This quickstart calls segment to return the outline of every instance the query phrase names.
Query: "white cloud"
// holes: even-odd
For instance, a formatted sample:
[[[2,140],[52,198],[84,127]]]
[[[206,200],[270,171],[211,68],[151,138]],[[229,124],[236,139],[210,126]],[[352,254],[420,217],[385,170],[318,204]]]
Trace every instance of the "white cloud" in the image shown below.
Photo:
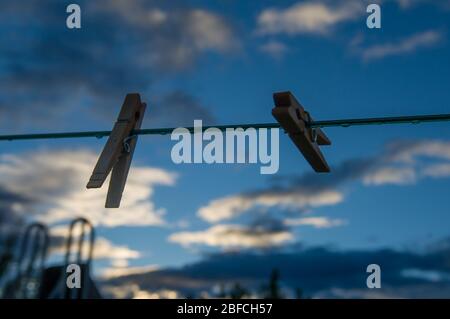
[[[146,7],[142,1],[112,0],[104,3],[88,2],[89,10],[94,11],[103,12],[108,11],[118,17],[120,17],[129,23],[139,27],[154,26],[160,25],[166,22],[168,16],[167,12],[158,8]]]
[[[194,9],[189,12],[187,18],[188,19],[187,28],[193,40],[193,44],[200,50],[216,50],[220,52],[227,51],[235,47],[236,43],[231,30],[222,17],[207,11],[199,9]]]
[[[271,247],[281,245],[295,239],[291,227],[300,226],[311,226],[317,228],[337,227],[347,224],[346,220],[323,217],[306,217],[298,215],[315,208],[339,204],[344,200],[344,192],[340,189],[345,183],[354,182],[361,183],[367,186],[396,185],[405,185],[414,183],[424,177],[440,177],[450,175],[450,142],[435,140],[421,140],[419,141],[399,141],[389,144],[379,155],[369,158],[358,159],[347,161],[335,167],[331,174],[323,177],[308,173],[300,176],[281,179],[279,185],[272,186],[267,189],[228,196],[213,200],[198,210],[197,215],[201,218],[211,223],[216,223],[254,212],[259,214],[250,226],[234,225],[216,225],[202,231],[187,231],[174,233],[169,237],[170,241],[178,243],[184,246],[190,246],[194,244],[225,248],[240,248]],[[277,218],[269,218],[273,207],[277,212]],[[286,213],[294,214],[287,218]]]
[[[225,51],[231,48],[237,43],[231,28],[222,16],[207,10],[192,8],[164,10],[148,4],[144,1],[114,0],[106,3],[89,3],[93,11],[104,12],[106,9],[116,16],[120,17],[129,23],[141,29],[149,28],[153,30],[157,27],[171,26],[174,28],[180,28],[180,32],[185,36],[186,43],[200,50],[216,50],[220,52]]]
[[[367,174],[363,178],[363,183],[366,185],[387,185],[385,184],[402,185],[413,184],[416,180],[416,174],[413,168],[389,167],[382,167]]]
[[[176,291],[167,289],[163,289],[155,291],[151,291],[139,290],[134,292],[133,300],[134,299],[181,299],[181,298],[180,294]]]
[[[178,291],[168,289],[164,289],[154,290],[150,291],[141,289],[141,287],[137,284],[124,284],[126,285],[114,286],[106,285],[101,289],[113,298],[120,299],[180,299],[184,297],[177,292]]]
[[[431,165],[423,169],[422,174],[429,177],[438,178],[449,177],[450,175],[450,163],[446,163],[442,164],[437,164]]]
[[[316,228],[329,228],[341,226],[346,224],[347,223],[343,220],[339,219],[330,219],[327,217],[304,217],[300,218],[289,218],[283,221],[286,226],[312,226]]]
[[[291,209],[304,209],[323,206],[334,205],[343,201],[343,195],[337,191],[323,190],[318,192],[302,193],[301,191],[271,192],[269,191],[249,196],[244,194],[226,197],[214,200],[207,205],[199,209],[197,214],[203,219],[212,223],[217,222],[235,217],[253,208],[262,207],[277,207]]]
[[[387,184],[402,185],[412,184],[421,178],[431,177],[432,178],[442,178],[450,176],[450,142],[435,140],[425,140],[413,142],[398,142],[392,143],[387,147],[386,152],[382,157],[378,166],[364,174],[362,178],[365,185],[373,185],[378,186]]]
[[[287,53],[288,49],[286,45],[280,42],[276,41],[270,41],[260,46],[260,50],[265,53],[276,59],[280,59],[281,58]]]
[[[293,236],[288,230],[279,230],[273,231],[264,229],[254,228],[238,225],[217,225],[211,227],[204,231],[184,232],[174,233],[169,237],[169,241],[177,243],[183,246],[188,247],[194,244],[207,245],[207,246],[227,248],[266,248],[280,245],[292,240]]]
[[[413,269],[405,269],[401,271],[401,275],[406,278],[411,278],[425,280],[432,282],[441,282],[450,281],[450,273],[446,273],[441,271],[433,270],[427,270],[417,269],[411,268]]]
[[[155,25],[159,25],[163,23],[167,20],[167,14],[166,12],[159,9],[151,9],[146,13],[148,22],[151,24]]]
[[[428,48],[433,46],[437,44],[441,41],[443,37],[440,31],[431,30],[426,32],[418,33],[400,40],[395,43],[390,43],[375,45],[362,49],[361,53],[363,60],[370,61],[384,58],[388,56],[402,55],[415,52],[416,51],[423,48]]]
[[[96,240],[94,250],[94,259],[109,259],[120,260],[137,259],[142,255],[137,251],[133,250],[123,245],[114,245],[108,240],[101,237]]]
[[[127,268],[129,264],[128,259],[122,259],[118,258],[120,259],[115,259],[111,260],[111,266],[115,268],[113,269],[125,269]]]
[[[388,144],[383,153],[371,159],[367,159],[344,164],[333,172],[329,179],[317,179],[315,183],[308,181],[308,175],[298,179],[290,187],[276,188],[227,196],[213,200],[198,210],[197,215],[201,218],[211,223],[216,223],[235,218],[243,214],[255,211],[267,212],[268,209],[275,208],[279,210],[303,212],[319,207],[335,205],[341,203],[344,198],[344,193],[339,189],[342,183],[349,181],[360,182],[367,186],[398,185],[407,185],[412,184],[424,177],[442,177],[450,175],[450,142],[435,140],[424,140],[422,141],[401,141]],[[283,221],[285,226],[310,225],[317,228],[324,227],[333,227],[345,224],[343,220],[330,220],[323,217],[298,218],[294,217]],[[195,233],[195,236],[203,236],[211,234],[208,229],[207,233]],[[429,164],[429,160],[442,161],[437,164]]]
[[[180,35],[176,43],[170,41],[169,45],[170,52],[163,53],[157,50],[150,57],[150,61],[155,65],[169,57],[172,64],[177,67],[183,67],[187,65],[200,53],[207,51],[223,53],[231,52],[239,47],[239,42],[234,35],[232,29],[221,16],[205,10],[197,9],[193,9],[185,12],[175,12],[169,16],[167,23],[163,24],[163,27],[172,33],[178,28]],[[158,40],[158,44],[165,46],[169,39],[165,36]]]
[[[105,238],[101,237],[95,241],[94,254],[93,258],[98,259],[110,259],[123,261],[124,260],[141,258],[141,254],[137,251],[131,249],[126,246],[122,245],[115,245]]]
[[[272,8],[264,10],[258,17],[258,33],[263,34],[278,34],[282,33],[291,35],[304,33],[319,34],[326,34],[333,30],[334,27],[340,23],[355,19],[365,13],[364,7],[362,1],[343,1],[333,6],[327,3],[310,1],[295,4],[288,8],[284,9],[280,9]]]
[[[321,299],[393,299],[400,298],[395,292],[385,291],[388,289],[348,289],[338,288],[332,287],[332,288],[325,290],[317,292],[314,296],[314,298]]]
[[[141,253],[139,251],[133,250],[126,246],[122,245],[115,245],[107,239],[103,237],[99,237],[95,241],[93,249],[93,254],[92,258],[96,260],[109,260],[114,265],[120,265],[123,267],[127,266],[130,259],[136,259],[141,257]],[[66,226],[55,226],[50,229],[51,240],[50,253],[59,257],[63,257],[65,255],[67,247],[66,246],[67,239],[69,232],[69,228]],[[88,242],[86,236],[85,243],[82,249],[83,254],[82,255],[83,260],[85,260],[87,256]],[[75,227],[72,235],[74,236],[75,241],[79,238],[81,229],[81,227]],[[72,257],[76,251],[75,244],[71,247]]]
[[[161,268],[157,265],[146,265],[148,266],[132,267],[118,267],[106,268],[102,271],[101,276],[103,278],[108,279],[116,277],[119,277],[140,274],[144,274],[150,272],[159,270]]]
[[[391,161],[401,162],[407,164],[414,164],[418,158],[423,157],[431,158],[450,161],[450,142],[446,141],[434,140],[426,140],[422,141],[407,143],[402,142],[389,144],[387,157]]]
[[[145,66],[149,61],[152,66],[157,66],[163,62],[175,68],[182,68],[190,65],[193,60],[203,52],[210,51],[221,53],[227,53],[239,47],[239,42],[231,26],[224,17],[219,14],[203,9],[184,7],[179,7],[163,10],[145,1],[114,0],[106,3],[89,2],[92,11],[104,12],[106,9],[112,16],[120,17],[123,21],[149,38],[144,40],[143,45],[152,44],[146,51],[150,53],[138,58]]]
[[[173,174],[162,169],[147,167],[132,166],[124,192],[120,209],[105,209],[104,205],[109,181],[100,189],[86,189],[87,182],[97,159],[99,155],[87,150],[67,150],[63,151],[48,151],[32,152],[19,155],[0,155],[0,174],[2,178],[0,186],[7,191],[31,199],[29,203],[17,203],[16,213],[32,217],[49,224],[52,224],[82,216],[86,217],[95,225],[110,227],[129,225],[135,226],[164,225],[163,217],[165,210],[161,208],[156,208],[151,199],[155,186],[160,185],[173,186],[177,177]]]

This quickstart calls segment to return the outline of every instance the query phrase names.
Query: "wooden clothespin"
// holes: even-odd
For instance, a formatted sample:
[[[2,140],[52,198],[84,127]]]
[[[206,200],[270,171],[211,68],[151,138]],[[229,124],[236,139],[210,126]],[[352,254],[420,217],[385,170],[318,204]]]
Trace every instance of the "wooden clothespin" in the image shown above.
[[[132,131],[140,129],[146,107],[146,103],[141,103],[140,95],[136,93],[127,94],[117,120],[111,133],[99,158],[88,183],[86,188],[100,188],[112,170],[110,182],[105,207],[108,208],[118,208],[120,203],[137,141],[137,136],[132,135]]]
[[[330,169],[324,157],[319,148],[319,145],[331,145],[331,142],[325,134],[320,128],[312,128],[308,126],[308,123],[312,122],[313,120],[309,114],[290,92],[280,92],[273,95],[275,106],[272,110],[272,114],[286,132],[305,158],[316,172],[330,172]]]

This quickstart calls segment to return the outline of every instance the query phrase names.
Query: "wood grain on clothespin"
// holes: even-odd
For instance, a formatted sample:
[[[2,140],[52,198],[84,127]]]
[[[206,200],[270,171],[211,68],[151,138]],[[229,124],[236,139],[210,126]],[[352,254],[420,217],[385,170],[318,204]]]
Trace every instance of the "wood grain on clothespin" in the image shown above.
[[[124,142],[128,145],[128,147],[124,147],[122,153],[121,153],[117,162],[114,166],[112,170],[110,182],[105,206],[107,208],[119,208],[122,196],[125,186],[128,174],[131,164],[133,156],[134,151],[137,143],[138,137],[137,135],[133,136],[129,136],[129,140]],[[146,108],[146,104],[142,103],[140,108],[139,117],[135,124],[134,130],[140,129],[143,119]]]
[[[100,188],[103,184],[110,172],[113,171],[111,178],[107,199],[105,207],[119,207],[122,195],[136,142],[136,137],[129,136],[133,130],[140,128],[145,110],[146,106],[141,102],[140,95],[136,93],[131,93],[126,96],[117,120],[105,145],[101,153],[86,188]],[[129,146],[125,149],[125,145]]]
[[[290,92],[280,92],[273,95],[275,106],[272,110],[272,114],[289,136],[308,162],[316,172],[330,172],[330,169],[318,145],[330,145],[331,142],[320,128],[314,128],[308,127],[308,123],[314,122],[313,121],[309,114]]]

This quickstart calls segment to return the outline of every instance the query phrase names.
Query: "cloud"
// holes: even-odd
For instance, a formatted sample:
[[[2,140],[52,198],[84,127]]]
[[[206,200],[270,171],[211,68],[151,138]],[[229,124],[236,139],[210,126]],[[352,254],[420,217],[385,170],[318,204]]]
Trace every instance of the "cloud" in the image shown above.
[[[445,9],[450,9],[450,1],[448,0],[435,1],[431,0],[395,0],[402,9],[410,9],[415,7],[421,4],[425,4],[437,6],[437,7]]]
[[[302,226],[306,225],[308,226],[312,226],[316,228],[328,228],[341,226],[346,224],[346,221],[339,219],[331,219],[327,217],[304,217],[302,218],[288,218],[284,220],[284,223],[288,226]]]
[[[174,233],[168,237],[169,241],[176,243],[188,248],[195,245],[202,246],[216,247],[234,251],[252,249],[272,249],[279,248],[295,239],[295,235],[292,228],[299,226],[311,226],[315,228],[328,228],[341,226],[347,223],[343,220],[339,219],[332,219],[325,217],[288,218],[284,219],[279,216],[261,215],[253,219],[247,225],[225,224],[216,225],[202,231],[186,231]]]
[[[221,52],[225,52],[235,48],[236,43],[234,37],[230,28],[224,19],[218,15],[209,12],[205,10],[195,9],[190,11],[188,15],[186,24],[194,42],[195,47],[199,50],[215,50]]]
[[[102,292],[112,298],[123,299],[180,299],[181,297],[177,291],[166,289],[156,289],[152,291],[141,290],[138,284],[131,284],[129,285],[123,285],[119,287],[110,286],[106,286],[102,287]]]
[[[447,172],[450,161],[450,142],[435,140],[404,140],[391,142],[386,145],[381,153],[371,157],[346,160],[340,164],[334,166],[330,174],[320,175],[313,173],[306,173],[300,176],[278,177],[273,181],[281,184],[270,185],[268,188],[224,197],[213,200],[198,209],[197,215],[204,220],[214,223],[238,217],[245,213],[252,213],[256,210],[262,210],[272,208],[282,211],[296,211],[301,214],[312,209],[329,206],[336,205],[344,201],[345,196],[341,185],[352,182],[358,182],[368,186],[399,185],[409,185],[427,177],[440,177],[449,176],[441,173]]]
[[[226,53],[238,47],[238,41],[231,26],[225,18],[218,14],[207,10],[174,4],[167,4],[163,5],[155,1],[147,1],[139,0],[130,2],[126,0],[115,0],[108,3],[95,3],[89,4],[96,14],[100,15],[106,11],[111,16],[120,17],[125,27],[131,26],[133,30],[140,32],[149,31],[148,35],[143,35],[145,40],[155,43],[145,43],[143,47],[150,48],[147,44],[157,44],[158,46],[146,52],[151,58],[151,62],[157,65],[161,63],[167,67],[184,67],[191,63],[201,52],[208,51]]]
[[[272,40],[272,41],[267,42],[260,46],[260,51],[267,54],[275,59],[281,59],[289,50],[287,46],[281,42]]]
[[[387,145],[386,152],[386,157],[388,161],[393,161],[411,165],[417,162],[421,158],[434,159],[439,160],[450,161],[450,142],[443,140],[404,140],[402,141],[393,142]]]
[[[96,239],[93,252],[93,259],[109,259],[117,261],[122,260],[135,259],[141,257],[141,255],[138,251],[132,250],[125,246],[115,245],[105,238],[101,237]],[[66,226],[55,226],[50,229],[50,252],[54,254],[63,255],[66,251],[66,243],[68,238],[69,232],[69,228]],[[73,234],[74,238],[78,238],[80,235],[80,228],[75,228]]]
[[[19,124],[36,125],[56,125],[54,119],[82,112],[95,116],[112,118],[117,106],[121,103],[126,93],[139,92],[145,96],[150,95],[154,83],[170,74],[191,68],[205,54],[227,54],[235,50],[239,43],[230,23],[218,13],[184,5],[179,5],[175,2],[166,3],[138,0],[134,1],[120,0],[101,2],[82,0],[77,2],[82,9],[82,28],[78,30],[65,29],[66,7],[64,2],[52,0],[37,1],[25,0],[18,4],[1,2],[0,7],[0,36],[5,44],[0,47],[0,64],[2,68],[0,100],[0,116],[5,127],[13,122],[15,129]]]
[[[420,279],[432,282],[436,282],[449,281],[450,283],[450,273],[446,273],[439,271],[432,270],[410,269],[404,269],[401,273],[402,276],[408,278],[413,278]]]
[[[105,238],[100,237],[96,240],[95,245],[93,258],[98,259],[112,259],[116,261],[120,261],[132,259],[136,259],[142,256],[139,251],[133,250],[124,245],[115,245]]]
[[[148,121],[149,125],[158,125],[161,127],[169,127],[192,126],[195,119],[196,120],[201,119],[205,125],[211,125],[215,122],[215,118],[207,108],[200,104],[200,103],[197,99],[190,95],[178,90],[169,93],[161,97],[154,105],[150,105],[148,112]]]
[[[107,268],[109,275],[114,272],[122,274],[129,274],[123,270],[128,266],[129,259],[137,259],[142,256],[140,252],[132,249],[124,245],[116,245],[106,238],[102,237],[96,237],[93,248],[93,253],[92,257],[93,261],[109,261],[114,268]],[[0,247],[0,251],[5,250],[9,250],[16,254],[20,243],[23,239],[25,227],[25,218],[19,219],[13,214],[7,219],[3,220],[0,224],[1,228]],[[69,226],[60,224],[49,227],[49,239],[47,255],[50,263],[63,262],[66,254],[69,231]],[[75,227],[72,234],[73,240],[70,252],[70,261],[74,261],[78,251],[78,240],[81,235],[81,227]],[[82,248],[81,261],[86,261],[88,257],[89,237],[90,233],[88,231],[85,235]],[[14,242],[7,242],[10,238],[14,238]],[[146,268],[147,272],[150,269]],[[8,236],[15,236],[8,238]]]
[[[320,176],[310,173],[305,173],[304,175],[285,178],[281,177],[277,178],[277,181],[281,181],[283,185],[274,185],[270,186],[266,189],[251,191],[240,194],[225,197],[213,200],[198,210],[197,215],[201,218],[211,223],[215,223],[220,221],[234,218],[248,212],[253,212],[255,209],[263,211],[268,208],[273,208],[279,211],[297,212],[301,214],[311,209],[335,205],[341,203],[344,199],[344,193],[337,187],[346,182],[361,178],[362,175],[369,171],[374,164],[372,160],[362,160],[350,160],[334,168],[332,173],[327,176]]]
[[[444,164],[439,164],[431,165],[424,169],[422,173],[425,176],[427,176],[435,178],[440,178],[449,177],[450,175],[450,166],[449,162]]]
[[[198,211],[198,216],[211,223],[233,218],[238,216],[247,211],[256,207],[273,207],[277,206],[283,209],[305,209],[331,205],[335,205],[343,200],[343,195],[337,191],[325,190],[315,193],[302,188],[292,189],[281,189],[256,192],[249,193],[231,196],[214,200],[205,206],[201,207]]]
[[[116,277],[120,277],[141,274],[148,273],[159,269],[161,268],[157,265],[146,265],[148,266],[134,267],[119,267],[107,268],[102,271],[101,276],[104,279],[110,279]]]
[[[342,226],[348,222],[338,218],[332,219],[325,216],[302,216],[306,213],[312,214],[318,208],[336,205],[344,201],[345,195],[343,187],[351,183],[359,183],[368,187],[379,187],[385,185],[395,185],[399,186],[413,184],[424,178],[444,177],[449,175],[441,174],[444,169],[446,173],[450,162],[450,143],[446,141],[432,140],[405,140],[388,143],[380,153],[371,157],[351,159],[334,166],[330,174],[320,175],[310,172],[299,176],[275,177],[272,184],[264,189],[249,191],[212,200],[198,209],[197,216],[210,223],[215,224],[240,217],[250,217],[249,225],[225,225],[219,224],[202,231],[186,231],[173,234],[168,239],[187,247],[193,244],[223,248],[246,249],[250,247],[279,247],[295,239],[294,227],[309,226],[319,229]]]
[[[104,285],[119,287],[133,284],[138,286],[140,290],[151,292],[162,288],[176,291],[181,296],[195,296],[208,295],[214,297],[214,286],[238,282],[258,296],[261,285],[266,284],[273,269],[279,270],[281,283],[292,291],[300,287],[306,296],[317,298],[378,298],[382,297],[397,298],[448,298],[450,294],[449,276],[450,272],[448,260],[449,253],[448,244],[436,250],[415,251],[383,249],[377,250],[338,250],[325,247],[316,247],[287,252],[268,252],[264,253],[247,251],[239,253],[222,253],[205,256],[202,260],[177,269],[162,269],[147,273],[114,278],[110,281],[105,281]],[[382,288],[374,292],[366,288],[366,266],[373,263],[380,265],[382,272]],[[449,239],[442,239],[448,243]]]
[[[364,7],[362,1],[340,1],[337,5],[325,2],[315,2],[310,1],[306,2],[301,2],[284,9],[280,9],[274,8],[266,9],[260,13],[257,20],[258,26],[258,33],[263,35],[274,34],[286,34],[290,35],[303,34],[309,34],[322,35],[330,33],[337,25],[344,22],[353,20],[365,13]]]
[[[364,61],[371,61],[385,58],[391,56],[404,55],[408,54],[413,53],[421,49],[428,48],[432,47],[438,44],[443,40],[443,36],[441,32],[434,30],[430,30],[423,32],[414,34],[405,38],[399,40],[394,43],[379,44],[360,49],[360,53]]]
[[[423,3],[428,1],[426,0],[396,0],[396,1],[400,7],[404,9],[408,9],[420,3]]]
[[[31,202],[29,199],[21,195],[13,193],[3,189],[0,185],[0,240],[4,239],[6,240],[9,236],[17,234],[23,226],[25,214],[18,213],[22,205],[27,205]]]
[[[385,184],[402,185],[413,184],[416,180],[416,174],[413,168],[389,167],[380,167],[380,168],[369,173],[364,176],[363,181],[364,185],[387,185]]]
[[[141,257],[141,253],[124,245],[116,245],[106,238],[102,237],[97,237],[94,242],[92,259],[95,261],[109,261],[114,268],[109,268],[112,273],[112,269],[122,269],[127,266],[130,259],[137,259]],[[49,228],[49,237],[48,254],[50,263],[63,262],[67,251],[67,244],[69,233],[69,226],[59,224]],[[78,240],[81,235],[81,227],[75,227],[72,236],[73,241],[70,252],[70,261],[75,261],[74,257],[77,256],[78,250]],[[81,260],[84,262],[88,259],[89,237],[90,233],[88,231],[85,235],[82,248]],[[19,236],[15,246],[16,249],[19,248],[18,242],[19,243],[23,234],[24,229],[23,224],[21,228],[17,227],[17,231],[15,235]],[[3,248],[1,241],[0,243],[0,249]],[[9,222],[9,226],[16,226],[10,223]]]
[[[166,211],[162,208],[157,208],[151,200],[155,185],[173,186],[177,177],[173,173],[157,168],[145,167],[133,165],[131,169],[121,204],[121,208],[113,210],[104,208],[105,200],[109,181],[105,181],[105,186],[100,189],[88,190],[85,187],[97,159],[98,155],[90,151],[81,149],[77,150],[42,151],[15,155],[8,154],[0,156],[0,174],[3,178],[0,182],[0,187],[12,194],[26,198],[27,201],[14,201],[12,212],[17,216],[29,216],[46,223],[53,224],[70,220],[76,217],[84,216],[97,226],[113,227],[126,225],[133,226],[164,225],[163,215]],[[133,210],[133,214],[128,213]]]
[[[261,227],[250,227],[238,225],[215,225],[204,231],[190,232],[181,232],[170,235],[169,241],[177,243],[183,246],[188,247],[194,244],[200,244],[213,247],[230,248],[266,248],[280,245],[292,240],[293,236],[289,231],[281,229],[274,230]]]

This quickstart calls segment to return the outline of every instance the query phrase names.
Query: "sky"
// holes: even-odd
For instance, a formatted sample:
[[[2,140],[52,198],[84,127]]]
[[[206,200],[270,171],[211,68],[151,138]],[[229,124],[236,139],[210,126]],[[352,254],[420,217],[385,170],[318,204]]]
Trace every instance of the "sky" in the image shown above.
[[[97,191],[84,188],[106,140],[96,138],[0,142],[0,226],[4,233],[36,220],[48,224],[55,238],[67,236],[67,225],[73,217],[86,216],[96,227],[98,237],[93,270],[98,277],[114,277],[118,284],[123,276],[135,272],[156,277],[179,276],[190,279],[199,270],[208,285],[227,276],[257,280],[268,277],[269,267],[256,275],[247,271],[276,258],[287,286],[302,285],[317,297],[437,296],[450,296],[449,242],[450,126],[446,123],[414,125],[376,126],[324,129],[333,145],[321,148],[333,172],[322,176],[314,173],[288,137],[280,131],[280,167],[276,175],[260,175],[259,164],[174,164],[170,155],[175,142],[168,136],[140,136],[120,209],[104,209],[106,186]],[[204,124],[272,123],[273,92],[291,91],[316,120],[449,113],[450,98],[449,26],[450,2],[421,0],[349,1],[157,1],[127,0],[95,1],[25,0],[0,2],[0,134],[13,134],[111,129],[126,93],[138,92],[147,105],[143,128],[192,126],[195,119],[202,119]],[[369,263],[386,264],[388,288],[370,292],[365,286],[365,268]],[[368,3],[381,4],[382,29],[369,29],[366,25]],[[76,2],[81,8],[81,29],[66,28],[66,5]],[[287,266],[311,257],[320,267],[299,266],[295,272]],[[143,280],[137,277],[130,296],[144,292]],[[62,249],[55,244],[51,261],[56,262]],[[332,272],[334,262],[349,266],[341,271]],[[306,273],[316,281],[301,282]],[[333,274],[325,283],[323,273]]]

